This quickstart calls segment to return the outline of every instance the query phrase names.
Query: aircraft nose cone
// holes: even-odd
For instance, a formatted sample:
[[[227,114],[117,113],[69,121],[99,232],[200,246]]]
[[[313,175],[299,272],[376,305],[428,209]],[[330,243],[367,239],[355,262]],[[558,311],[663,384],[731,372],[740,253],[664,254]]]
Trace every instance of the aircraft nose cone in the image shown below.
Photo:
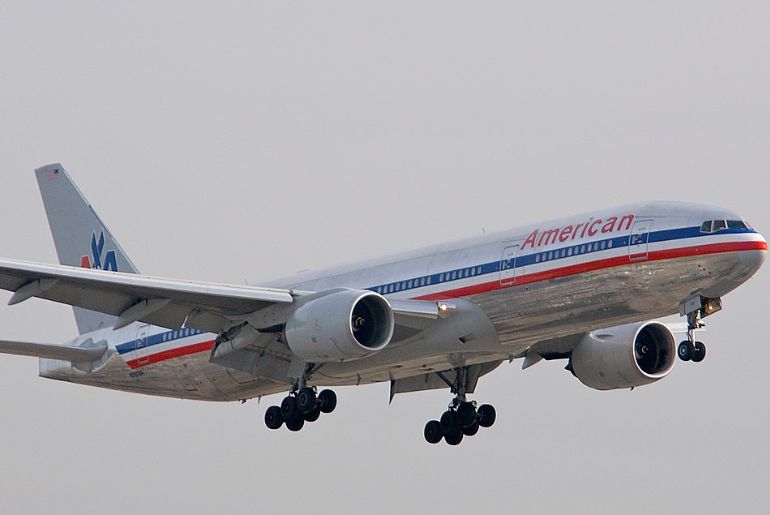
[[[759,236],[760,248],[749,252],[741,252],[741,261],[746,268],[750,269],[752,274],[753,273],[758,270],[764,262],[766,258],[768,248],[766,239],[761,235],[757,233],[758,238]]]

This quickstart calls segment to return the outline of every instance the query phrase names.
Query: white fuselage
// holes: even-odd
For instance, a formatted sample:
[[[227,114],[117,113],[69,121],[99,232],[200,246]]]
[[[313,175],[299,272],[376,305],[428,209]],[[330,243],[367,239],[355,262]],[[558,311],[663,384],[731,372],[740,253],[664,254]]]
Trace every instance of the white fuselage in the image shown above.
[[[704,233],[702,223],[717,220],[739,222],[742,218],[731,212],[708,206],[669,202],[655,202],[622,206],[608,210],[518,228],[344,266],[300,274],[272,282],[271,286],[318,292],[335,288],[370,289],[390,299],[463,299],[482,309],[497,337],[466,341],[405,335],[378,353],[359,360],[324,365],[312,379],[318,385],[360,384],[403,378],[458,366],[518,357],[535,343],[595,329],[676,314],[684,301],[691,296],[721,297],[748,279],[761,265],[768,245],[755,230],[736,224]],[[72,343],[107,340],[113,352],[86,371],[62,361],[41,360],[41,375],[50,378],[149,394],[209,400],[239,400],[287,390],[283,384],[208,362],[217,335],[188,329],[172,330],[137,323],[115,332],[108,329],[80,336]]]

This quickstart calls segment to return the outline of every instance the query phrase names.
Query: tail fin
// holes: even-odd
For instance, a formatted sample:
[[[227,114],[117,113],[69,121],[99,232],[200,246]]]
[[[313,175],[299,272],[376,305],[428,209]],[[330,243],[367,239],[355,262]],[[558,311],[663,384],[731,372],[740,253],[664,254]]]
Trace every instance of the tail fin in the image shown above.
[[[35,170],[37,179],[60,264],[128,273],[139,273],[123,249],[60,164],[54,163]],[[81,334],[113,325],[116,317],[75,307],[74,312],[78,328]]]

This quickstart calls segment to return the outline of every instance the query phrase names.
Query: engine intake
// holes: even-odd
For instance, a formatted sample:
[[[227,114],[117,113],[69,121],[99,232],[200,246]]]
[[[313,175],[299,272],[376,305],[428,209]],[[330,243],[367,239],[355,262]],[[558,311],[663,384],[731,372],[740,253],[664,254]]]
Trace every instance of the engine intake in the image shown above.
[[[287,343],[294,354],[308,361],[316,362],[347,361],[362,358],[382,350],[389,344],[394,332],[394,317],[391,307],[385,298],[375,292],[356,290],[339,290],[309,301],[297,308],[287,320],[285,334]]]
[[[627,388],[646,385],[665,377],[671,371],[676,359],[676,346],[674,336],[666,326],[658,322],[644,322],[615,327],[591,332],[585,335],[572,352],[571,361],[573,374],[587,386],[600,390]]]

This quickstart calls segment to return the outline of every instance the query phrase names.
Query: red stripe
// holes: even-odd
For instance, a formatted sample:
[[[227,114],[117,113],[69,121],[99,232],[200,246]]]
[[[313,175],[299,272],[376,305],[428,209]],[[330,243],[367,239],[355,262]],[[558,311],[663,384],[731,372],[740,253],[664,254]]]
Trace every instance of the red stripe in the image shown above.
[[[494,281],[416,297],[419,300],[435,300],[448,299],[479,294],[496,290],[538,282],[603,269],[633,264],[627,255],[574,265],[544,271],[516,277],[514,285],[501,285],[499,281]],[[650,252],[646,260],[641,260],[637,262],[666,260],[686,257],[743,251],[759,250],[768,251],[768,244],[764,241],[751,241],[747,242],[731,242],[705,245]],[[128,365],[133,369],[166,360],[211,350],[215,342],[213,340],[188,346],[176,348],[150,355],[144,358],[127,361]]]
[[[133,369],[166,360],[211,350],[215,342],[214,340],[213,340],[182,347],[175,348],[154,354],[149,355],[145,357],[127,361],[127,364]]]
[[[759,250],[768,251],[768,244],[764,241],[749,241],[747,242],[735,242],[721,243],[649,252],[647,259],[641,259],[637,261],[631,261],[627,255],[552,269],[516,277],[514,285],[501,285],[499,281],[494,281],[416,297],[417,300],[436,300],[449,299],[480,294],[501,289],[554,279],[582,273],[632,264],[639,262],[655,261],[703,255],[707,255],[731,252]]]

